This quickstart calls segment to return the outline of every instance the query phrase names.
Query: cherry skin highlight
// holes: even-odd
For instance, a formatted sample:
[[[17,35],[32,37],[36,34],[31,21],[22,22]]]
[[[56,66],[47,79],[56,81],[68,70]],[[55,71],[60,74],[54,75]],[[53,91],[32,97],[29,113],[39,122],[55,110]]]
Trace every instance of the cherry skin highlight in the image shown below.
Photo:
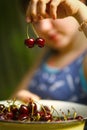
[[[37,39],[36,37],[35,44],[37,45],[41,48],[44,47],[45,43],[45,40],[42,38],[38,37]]]
[[[26,40],[25,38],[24,44],[29,48],[33,48],[34,46],[34,42],[36,41],[32,38],[27,38]]]

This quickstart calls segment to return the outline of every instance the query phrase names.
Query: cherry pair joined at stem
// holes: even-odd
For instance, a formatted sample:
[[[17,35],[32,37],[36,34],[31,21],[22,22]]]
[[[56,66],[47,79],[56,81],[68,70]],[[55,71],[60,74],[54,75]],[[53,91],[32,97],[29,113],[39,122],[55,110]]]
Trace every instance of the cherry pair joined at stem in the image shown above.
[[[25,39],[24,44],[25,42],[25,44],[28,48],[32,48],[36,45],[39,45],[37,46],[41,48],[44,47],[45,43],[45,40],[42,38],[39,37],[34,40],[34,38],[29,38]]]
[[[36,45],[39,45],[37,46],[41,48],[44,47],[45,43],[45,40],[43,38],[39,37],[32,24],[30,23],[32,28],[34,32],[37,37],[36,39],[32,38],[29,37],[28,30],[29,30],[27,25],[27,37],[24,42],[24,43],[28,48],[32,48]]]

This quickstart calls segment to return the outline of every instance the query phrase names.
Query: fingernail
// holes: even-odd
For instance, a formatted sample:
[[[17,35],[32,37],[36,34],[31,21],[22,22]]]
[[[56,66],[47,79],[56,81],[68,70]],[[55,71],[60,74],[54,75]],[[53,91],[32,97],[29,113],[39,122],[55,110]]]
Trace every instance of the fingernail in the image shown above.
[[[52,16],[55,21],[56,17],[56,16],[54,15]]]
[[[38,18],[38,19],[42,20],[43,18],[43,17],[39,15]]]
[[[28,18],[30,17],[26,17],[26,22],[28,23],[32,21]]]

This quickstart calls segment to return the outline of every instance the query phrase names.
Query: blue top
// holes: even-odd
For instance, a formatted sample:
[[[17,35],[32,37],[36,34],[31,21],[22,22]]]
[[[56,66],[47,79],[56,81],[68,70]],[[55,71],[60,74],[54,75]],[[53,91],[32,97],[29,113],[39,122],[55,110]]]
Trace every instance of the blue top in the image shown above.
[[[79,103],[83,104],[87,104],[87,81],[85,79],[82,64],[84,57],[87,53],[87,52],[85,52],[81,55],[70,64],[62,69],[60,70],[57,68],[50,68],[47,64],[46,65],[44,60],[43,59],[44,63],[43,65],[42,63],[36,71],[35,74],[28,87],[29,91],[30,91],[38,95],[43,99],[52,99],[57,100],[70,101]]]

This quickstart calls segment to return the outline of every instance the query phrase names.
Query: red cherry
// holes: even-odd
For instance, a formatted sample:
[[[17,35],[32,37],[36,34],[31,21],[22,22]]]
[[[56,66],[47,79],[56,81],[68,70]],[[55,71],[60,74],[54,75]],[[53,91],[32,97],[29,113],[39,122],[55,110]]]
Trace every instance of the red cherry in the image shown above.
[[[5,108],[6,107],[2,104],[0,104],[0,111],[3,111]]]
[[[0,113],[0,120],[6,120],[6,117],[4,113]]]
[[[79,115],[74,119],[81,120],[83,119],[83,117]]]
[[[37,113],[37,106],[35,102],[31,101],[30,101],[28,105],[29,114],[30,113],[33,115]]]
[[[13,119],[13,115],[14,116],[12,112],[7,112],[6,115],[7,120],[9,120]]]
[[[20,114],[18,118],[18,120],[23,121],[24,120],[28,120],[28,115],[26,114]]]
[[[36,37],[35,44],[36,44],[40,47],[42,47],[40,48],[44,47],[45,43],[45,40],[42,38],[38,37],[37,39]]]
[[[27,106],[22,104],[19,109],[19,113],[24,114],[28,114],[29,112],[28,107]]]
[[[16,105],[10,105],[10,111],[14,113],[12,114],[16,114],[18,111],[18,109]]]
[[[34,46],[35,40],[32,38],[27,38],[29,39],[25,39],[24,44],[29,48],[33,48]]]

